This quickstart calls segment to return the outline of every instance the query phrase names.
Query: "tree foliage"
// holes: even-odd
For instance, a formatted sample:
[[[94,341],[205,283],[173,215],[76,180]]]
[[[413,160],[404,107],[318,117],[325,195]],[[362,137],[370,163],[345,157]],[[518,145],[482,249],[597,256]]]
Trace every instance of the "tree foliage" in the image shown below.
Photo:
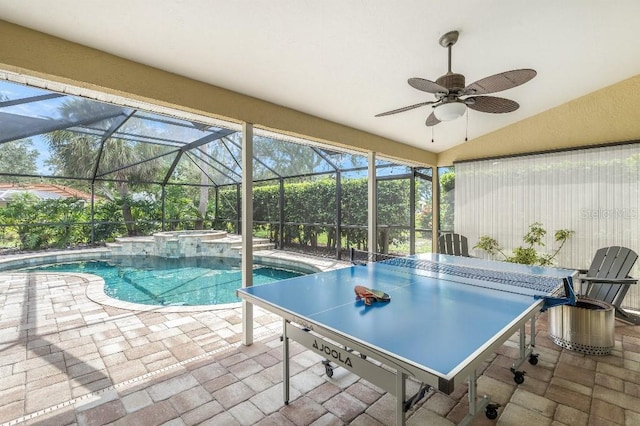
[[[162,139],[162,127],[145,124],[145,120],[126,120],[120,108],[81,99],[70,99],[61,104],[58,111],[61,118],[72,122],[85,121],[91,117],[111,117],[89,124],[88,128],[116,130],[110,137],[104,140],[101,132],[80,132],[75,129],[57,130],[44,135],[51,154],[47,163],[54,175],[73,178],[64,184],[74,188],[91,180],[99,201],[95,204],[93,229],[86,226],[91,220],[91,210],[77,201],[16,200],[2,215],[8,215],[22,248],[39,248],[87,241],[93,230],[96,241],[108,241],[120,235],[148,235],[161,228],[164,213],[165,225],[169,230],[210,226],[214,218],[229,231],[237,232],[240,218],[237,189],[233,186],[219,191],[217,203],[210,201],[210,186],[238,181],[241,176],[239,159],[241,134],[236,133],[183,154],[170,176],[166,176],[176,155],[164,155],[172,148],[150,143],[144,143],[122,135],[140,134],[149,139]],[[333,153],[301,145],[256,135],[253,179],[263,183],[253,187],[255,229],[284,244],[336,249],[338,241],[361,248],[367,247],[367,182],[365,178],[342,179],[341,222],[345,227],[337,234],[336,175],[317,179],[316,172],[333,170],[331,163],[351,162],[355,165],[360,157]],[[378,184],[378,220],[385,242],[391,237],[399,241],[406,239],[406,231],[409,227],[409,180],[384,180]],[[13,144],[12,158],[0,149],[0,164],[24,165],[23,169],[33,174],[37,153],[28,140]],[[281,200],[279,179],[284,177],[284,196]],[[26,226],[38,223],[56,223],[50,227]],[[164,186],[164,205],[160,181],[175,183]],[[402,232],[397,232],[388,227],[402,228]],[[281,211],[286,223],[281,226]],[[70,226],[74,221],[82,225]],[[187,184],[197,182],[202,186]]]
[[[20,248],[30,250],[53,247],[63,248],[71,244],[87,242],[90,236],[82,226],[88,219],[86,210],[83,201],[75,198],[48,200],[40,200],[32,194],[24,193],[14,198],[2,212],[2,217],[4,224],[11,226],[17,234]]]
[[[37,170],[36,159],[37,161],[38,153],[30,139],[24,139],[0,144],[0,172],[6,175],[1,179],[13,183],[18,182],[20,178],[10,175],[17,174],[36,174]]]
[[[284,184],[284,213],[285,222],[282,236],[280,225],[280,185],[262,185],[254,188],[254,232],[265,233],[274,241],[281,241],[285,247],[306,247],[331,251],[336,250],[338,238],[342,239],[342,247],[368,248],[367,179],[346,179],[342,181],[341,216],[342,229],[340,235],[336,235],[337,226],[336,189],[335,179],[327,178],[319,180]],[[91,238],[91,204],[75,199],[40,200],[28,194],[17,198],[4,209],[0,209],[0,218],[5,225],[0,238],[8,241],[10,233],[16,235],[18,247],[25,249],[37,249],[59,247],[89,242]],[[142,196],[135,198],[117,196],[113,199],[101,199],[94,204],[94,241],[112,241],[117,237],[131,234],[131,230],[137,235],[149,235],[162,229],[162,206],[160,192],[139,192]],[[408,235],[409,224],[409,180],[381,181],[378,187],[379,208],[378,225],[380,230],[378,251],[385,249],[384,242],[404,243]],[[174,230],[193,229],[197,221],[202,219],[194,200],[185,193],[182,186],[168,185],[165,196],[165,213],[166,229]],[[236,225],[240,215],[237,206],[237,188],[232,187],[219,191],[217,212],[214,203],[209,203],[206,225],[237,233]],[[122,204],[129,205],[132,222],[126,227]],[[220,220],[214,223],[209,219],[214,217]]]
[[[282,241],[285,246],[299,245],[316,248],[321,245],[320,236],[326,241],[323,246],[328,249],[335,249],[337,244],[336,191],[336,182],[332,177],[319,180],[284,184],[284,215],[286,223],[283,236],[279,236],[280,185],[264,185],[253,189],[254,219],[257,223],[255,227],[267,232],[270,238],[275,241]],[[342,191],[341,204],[341,223],[343,227],[340,237],[344,239],[344,244],[362,249],[367,248],[368,235],[367,231],[368,215],[368,186],[366,178],[346,179],[341,182]],[[409,180],[380,181],[378,187],[378,226],[386,232],[385,226],[409,228]],[[229,224],[238,217],[237,206],[237,189],[231,188],[220,191],[219,206],[215,216],[224,220]],[[406,232],[391,232],[397,243],[406,238]],[[381,252],[382,247],[376,249]]]
[[[439,178],[440,186],[440,230],[447,231],[452,231],[454,228],[454,217],[455,195],[455,172],[453,168],[449,168],[448,170],[441,174]]]
[[[130,184],[140,184],[144,182],[160,179],[159,171],[167,169],[166,159],[157,158],[163,151],[157,145],[134,142],[113,137],[103,143],[102,138],[89,134],[78,133],[67,130],[58,130],[46,135],[52,153],[49,163],[56,173],[65,176],[81,177],[87,179],[92,179],[100,174],[108,176],[113,182],[103,182],[96,192],[112,200],[118,197],[121,201],[122,212],[129,235],[136,235],[135,220],[130,202],[131,196],[129,189]],[[112,110],[112,106],[80,99],[72,99],[62,104],[59,113],[70,120],[102,113]],[[115,118],[104,120],[99,125],[108,127],[114,124]],[[145,134],[153,134],[153,129],[145,129]]]

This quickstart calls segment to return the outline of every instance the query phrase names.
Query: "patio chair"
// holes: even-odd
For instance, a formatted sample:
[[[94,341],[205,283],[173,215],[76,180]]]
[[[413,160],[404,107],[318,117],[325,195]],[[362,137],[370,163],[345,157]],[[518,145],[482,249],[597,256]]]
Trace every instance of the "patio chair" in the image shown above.
[[[466,237],[462,235],[454,233],[448,233],[440,236],[438,242],[438,253],[459,256],[471,257],[468,250],[468,241]]]
[[[580,270],[581,291],[585,297],[606,302],[614,306],[616,311],[616,317],[622,320],[636,325],[640,324],[640,316],[626,312],[621,306],[630,285],[637,284],[637,279],[632,278],[628,275],[637,260],[638,256],[634,251],[624,247],[613,246],[599,249],[596,254],[588,270]]]

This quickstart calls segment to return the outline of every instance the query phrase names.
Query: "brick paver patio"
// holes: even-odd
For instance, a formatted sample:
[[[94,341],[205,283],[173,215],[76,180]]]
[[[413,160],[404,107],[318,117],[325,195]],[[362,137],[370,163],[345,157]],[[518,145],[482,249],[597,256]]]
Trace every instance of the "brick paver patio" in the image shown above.
[[[247,347],[241,345],[241,312],[239,308],[189,312],[171,312],[164,310],[133,311],[99,303],[87,297],[87,276],[33,273],[0,273],[0,424],[93,425],[187,425],[198,424],[223,425],[394,425],[395,397],[340,368],[328,379],[318,356],[293,342],[291,369],[291,405],[282,404],[281,319],[255,308],[255,343]],[[518,354],[517,334],[485,364],[484,373],[478,380],[480,394],[489,393],[501,406],[497,422],[479,415],[473,424],[534,425],[640,424],[640,327],[616,323],[616,346],[612,356],[587,356],[557,347],[546,337],[546,317],[543,313],[537,324],[537,341],[540,363],[535,366],[525,365],[526,381],[517,387],[509,368]],[[450,395],[432,392],[409,413],[409,425],[446,425],[458,422],[468,411],[464,385]]]

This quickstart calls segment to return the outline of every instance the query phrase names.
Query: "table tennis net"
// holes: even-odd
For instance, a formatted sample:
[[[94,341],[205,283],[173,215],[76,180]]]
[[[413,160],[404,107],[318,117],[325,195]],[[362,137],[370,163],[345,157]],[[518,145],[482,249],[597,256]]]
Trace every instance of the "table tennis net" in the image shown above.
[[[470,284],[513,292],[520,292],[516,289],[523,290],[522,293],[551,294],[556,293],[563,288],[563,277],[532,274],[510,271],[505,271],[483,268],[476,265],[470,266],[456,265],[425,259],[410,257],[396,256],[387,254],[371,253],[359,254],[352,251],[352,264],[365,264],[371,262],[375,262],[402,268],[404,273],[435,276],[445,276],[473,280]],[[496,284],[491,287],[488,283]]]

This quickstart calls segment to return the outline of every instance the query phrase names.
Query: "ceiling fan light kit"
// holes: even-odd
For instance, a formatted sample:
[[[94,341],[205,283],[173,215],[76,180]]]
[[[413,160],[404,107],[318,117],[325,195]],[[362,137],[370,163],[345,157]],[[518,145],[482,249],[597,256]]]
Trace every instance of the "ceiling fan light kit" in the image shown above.
[[[435,95],[436,101],[428,101],[377,114],[376,117],[394,114],[410,110],[427,105],[431,105],[434,111],[426,118],[425,126],[434,126],[443,121],[455,120],[465,114],[467,107],[480,112],[491,113],[508,113],[516,110],[520,107],[517,102],[504,98],[492,96],[476,96],[489,94],[516,87],[527,82],[536,76],[536,71],[532,69],[518,69],[504,72],[487,77],[465,86],[465,76],[451,71],[452,46],[458,41],[459,31],[449,31],[438,40],[440,45],[448,49],[448,72],[434,81],[421,78],[409,78],[408,84],[418,90]]]
[[[439,121],[449,121],[454,120],[464,115],[466,111],[466,106],[463,102],[457,101],[452,102],[441,104],[441,105],[434,109],[433,113]]]

